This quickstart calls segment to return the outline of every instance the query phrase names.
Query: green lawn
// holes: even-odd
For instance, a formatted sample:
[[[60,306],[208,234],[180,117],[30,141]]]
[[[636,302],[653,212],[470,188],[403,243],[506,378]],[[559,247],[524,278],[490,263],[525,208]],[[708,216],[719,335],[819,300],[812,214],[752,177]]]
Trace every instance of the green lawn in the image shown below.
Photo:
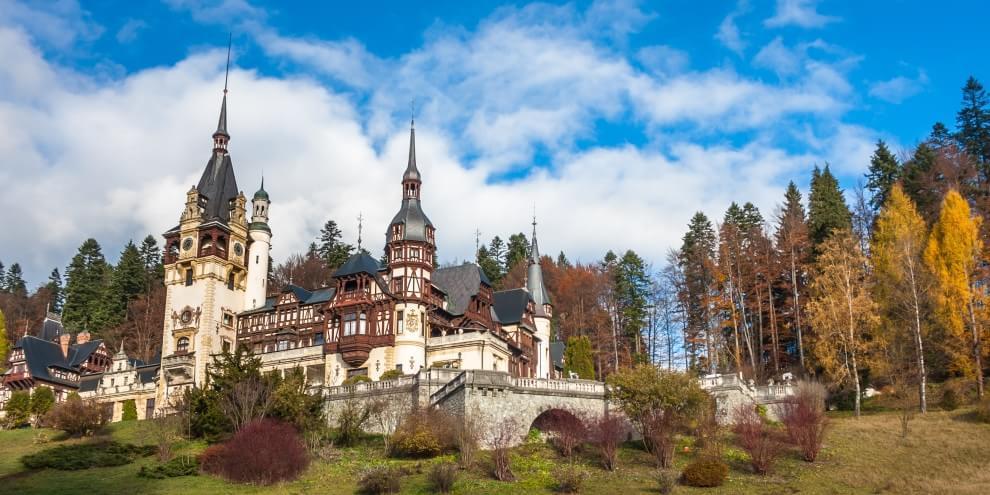
[[[820,461],[813,465],[802,462],[795,451],[785,455],[773,476],[762,477],[751,474],[742,454],[731,448],[725,452],[731,467],[728,483],[717,489],[694,489],[678,486],[674,493],[749,494],[951,493],[970,494],[985,493],[990,483],[990,426],[971,422],[967,410],[952,413],[936,412],[912,420],[908,437],[902,440],[898,415],[887,413],[870,415],[859,419],[836,417]],[[20,456],[71,440],[53,441],[46,444],[35,443],[36,430],[0,431],[0,492],[24,494],[149,494],[160,493],[205,494],[232,493],[301,494],[306,493],[355,494],[355,475],[362,467],[382,461],[380,444],[341,450],[339,459],[332,462],[315,462],[299,481],[268,487],[236,485],[208,476],[153,480],[136,477],[140,466],[155,463],[150,457],[126,466],[71,472],[48,470],[27,473],[19,462]],[[546,446],[530,444],[516,449],[512,468],[520,480],[514,484],[492,481],[482,467],[462,474],[456,485],[456,493],[475,494],[551,493],[553,468],[565,462]],[[617,495],[657,492],[648,454],[632,446],[620,450],[619,470],[611,473],[598,469],[592,456],[579,456],[575,462],[584,467],[590,475],[582,493]],[[433,461],[388,461],[405,467],[412,473],[403,479],[403,494],[431,493],[425,474]],[[112,425],[107,434],[120,441],[142,443],[139,421]],[[206,447],[201,442],[182,442],[177,453],[195,453]],[[679,452],[676,461],[681,467],[692,459],[690,453]],[[58,434],[49,431],[47,436],[57,438]]]

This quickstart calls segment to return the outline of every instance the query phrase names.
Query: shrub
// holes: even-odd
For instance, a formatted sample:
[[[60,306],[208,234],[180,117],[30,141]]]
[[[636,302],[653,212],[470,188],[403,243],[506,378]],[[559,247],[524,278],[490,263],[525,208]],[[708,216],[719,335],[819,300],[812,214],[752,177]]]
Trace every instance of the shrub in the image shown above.
[[[164,463],[172,460],[172,450],[174,442],[180,438],[180,430],[181,418],[175,415],[160,415],[157,417],[149,418],[142,424],[141,433],[146,441],[156,446],[158,461]]]
[[[554,481],[554,491],[558,493],[571,494],[578,493],[587,477],[587,472],[573,466],[561,466],[554,470],[552,474]]]
[[[427,458],[454,451],[456,447],[456,434],[452,419],[443,411],[436,409],[427,409],[419,411],[413,411],[405,417],[391,437],[390,449],[389,454],[396,457]]]
[[[699,487],[714,487],[721,486],[724,482],[728,474],[729,469],[727,464],[719,459],[711,458],[702,458],[692,462],[685,467],[681,477],[683,483],[688,486]]]
[[[785,426],[790,440],[802,450],[803,458],[808,462],[814,462],[821,450],[828,424],[824,404],[826,393],[824,387],[820,384],[809,382],[803,382],[798,384],[796,393],[786,401],[778,405],[778,415]]]
[[[180,399],[175,402],[180,415],[186,424],[189,435],[194,438],[202,438],[212,443],[226,438],[233,430],[233,426],[224,413],[220,405],[220,398],[218,393],[213,389],[192,388],[186,390]]]
[[[658,490],[661,495],[668,495],[672,493],[675,487],[677,480],[677,476],[671,471],[662,469],[657,472]]]
[[[597,447],[599,458],[603,468],[610,471],[616,469],[618,448],[627,432],[627,428],[624,420],[616,415],[603,415],[592,420],[590,426],[590,433],[589,437],[592,443]]]
[[[345,446],[349,446],[354,444],[363,436],[364,426],[374,412],[372,408],[366,402],[353,398],[349,398],[344,400],[337,417],[336,434],[336,439],[339,444]]]
[[[467,413],[457,421],[454,422],[454,439],[459,455],[459,462],[462,468],[468,468],[473,465],[477,452],[481,434],[481,428],[479,422],[477,412],[472,413]]]
[[[708,407],[704,408],[695,428],[696,441],[695,446],[705,455],[710,457],[721,458],[723,453],[723,449],[722,434],[723,428],[719,423],[715,406],[712,402]],[[763,413],[761,417],[765,417],[766,409],[763,405],[757,407],[757,414],[762,407]]]
[[[130,421],[137,420],[137,412],[136,403],[134,399],[130,399],[123,402],[122,421]]]
[[[534,423],[534,427],[547,433],[550,438],[550,442],[563,458],[570,457],[588,437],[588,430],[583,421],[572,412],[559,409],[552,409],[541,414]]]
[[[251,421],[243,427],[225,444],[215,446],[203,454],[206,459],[201,462],[204,470],[235,482],[269,485],[277,482],[296,479],[305,469],[309,462],[306,447],[293,426],[269,419]]]
[[[358,483],[359,492],[368,495],[375,495],[394,494],[399,492],[400,488],[402,473],[396,468],[388,466],[375,466],[364,470],[359,474]]]
[[[380,375],[379,380],[382,381],[391,380],[399,378],[403,376],[402,372],[396,369],[392,369],[386,371]]]
[[[21,462],[27,469],[39,469],[48,468],[60,470],[78,470],[96,467],[105,467],[125,465],[133,462],[136,458],[151,455],[154,451],[154,446],[137,446],[130,444],[121,444],[117,442],[101,442],[58,446],[22,457]]]
[[[373,381],[366,375],[355,375],[345,379],[342,383],[342,385],[353,385],[361,383],[369,382]]]
[[[31,413],[34,414],[36,418],[40,419],[51,410],[55,403],[55,396],[51,388],[43,386],[41,386],[34,389],[31,396]]]
[[[193,476],[198,474],[199,465],[195,457],[191,456],[180,456],[174,458],[167,462],[150,467],[142,466],[138,473],[139,477],[158,479],[186,476]]]
[[[308,450],[313,457],[326,461],[331,461],[335,460],[339,457],[339,453],[333,444],[332,431],[327,427],[324,427],[316,429],[312,429],[303,434]]]
[[[198,460],[202,471],[209,473],[215,473],[220,472],[222,463],[226,447],[224,444],[216,444],[208,447],[199,455]]]
[[[55,428],[65,432],[71,436],[81,436],[91,434],[107,423],[109,417],[104,407],[94,401],[83,400],[77,395],[70,395],[66,400],[54,406],[45,417],[45,422]]]
[[[299,431],[304,432],[321,428],[325,423],[323,407],[324,402],[322,397],[318,394],[310,394],[307,387],[306,376],[301,368],[294,368],[287,371],[285,377],[281,379],[276,378],[269,416],[294,425]]]
[[[959,391],[953,386],[946,385],[940,398],[939,407],[946,411],[955,411],[961,404],[961,399]]]
[[[511,447],[515,444],[518,439],[518,426],[514,418],[507,417],[493,425],[489,436],[492,449],[492,473],[495,478],[500,481],[515,481],[515,476],[511,469],[509,452]]]
[[[975,417],[978,421],[986,423],[990,423],[990,397],[986,397],[978,403],[976,407],[975,413]]]
[[[436,492],[444,494],[451,492],[458,476],[459,472],[456,464],[448,462],[434,464],[428,475],[428,479]]]
[[[21,428],[30,424],[31,410],[31,398],[29,392],[23,391],[17,391],[12,393],[5,406],[4,426],[8,428]]]
[[[775,462],[782,452],[783,446],[772,429],[763,420],[756,409],[749,405],[739,405],[733,413],[733,428],[740,446],[749,456],[750,463],[755,473],[763,475],[770,473]]]

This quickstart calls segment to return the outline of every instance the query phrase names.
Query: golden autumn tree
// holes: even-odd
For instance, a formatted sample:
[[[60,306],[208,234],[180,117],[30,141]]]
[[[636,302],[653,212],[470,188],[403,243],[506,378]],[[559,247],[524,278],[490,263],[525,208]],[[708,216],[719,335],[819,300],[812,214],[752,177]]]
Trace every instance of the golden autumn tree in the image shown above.
[[[975,315],[978,294],[974,289],[974,276],[982,247],[979,235],[981,219],[971,214],[968,203],[956,190],[950,190],[944,198],[938,220],[933,226],[924,255],[924,259],[935,279],[934,299],[937,317],[947,337],[944,342],[952,370],[968,377],[976,377],[978,397],[983,398],[982,354],[980,332]]]
[[[910,198],[905,194],[900,184],[894,184],[876,220],[870,252],[873,264],[874,294],[879,310],[881,325],[890,342],[913,342],[913,370],[918,387],[919,409],[924,414],[927,410],[926,385],[926,366],[924,356],[924,340],[923,315],[926,307],[930,278],[923,259],[927,238],[926,225]],[[905,354],[894,351],[889,354],[899,355],[894,361],[904,361],[899,357]],[[893,367],[898,368],[898,363],[892,363]],[[891,375],[896,376],[899,369]]]
[[[807,305],[807,312],[816,335],[811,347],[812,353],[828,380],[839,385],[852,383],[855,393],[855,413],[858,418],[860,412],[862,389],[858,371],[867,354],[867,341],[876,346],[877,338],[865,339],[864,336],[872,333],[877,323],[876,306],[873,300],[868,282],[866,258],[850,229],[838,229],[819,246],[820,253],[813,266],[810,300]]]

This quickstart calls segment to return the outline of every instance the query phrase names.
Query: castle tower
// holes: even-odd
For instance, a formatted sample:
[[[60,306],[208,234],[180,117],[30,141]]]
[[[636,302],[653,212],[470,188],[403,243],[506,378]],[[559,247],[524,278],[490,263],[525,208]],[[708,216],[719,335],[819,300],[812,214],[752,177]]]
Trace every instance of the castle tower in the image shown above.
[[[248,237],[248,225],[245,214],[246,198],[238,190],[231,159],[227,149],[230,138],[227,128],[227,90],[225,86],[217,129],[213,135],[213,150],[198,184],[187,192],[186,202],[179,225],[165,233],[164,280],[166,291],[161,373],[156,400],[158,409],[169,408],[173,397],[187,387],[204,385],[206,378],[206,369],[213,355],[232,349],[236,340],[236,314],[244,309],[248,268],[246,261]]]
[[[271,240],[272,234],[268,223],[268,219],[270,202],[268,194],[264,189],[264,180],[262,179],[261,187],[254,195],[252,201],[253,213],[251,221],[248,227],[249,243],[249,252],[247,260],[248,270],[244,306],[246,310],[258,308],[265,304],[267,293],[267,281],[270,258]]]
[[[529,256],[526,287],[535,305],[534,321],[536,328],[535,336],[538,340],[535,351],[537,358],[536,378],[549,378],[552,366],[550,355],[551,323],[553,310],[549,295],[544,284],[536,232],[536,220],[534,215],[533,224],[533,231]]]
[[[426,341],[429,335],[428,306],[430,302],[437,305],[441,303],[437,297],[431,293],[431,281],[435,258],[435,228],[421,208],[421,176],[416,163],[414,121],[411,125],[408,163],[402,178],[402,200],[400,209],[392,220],[386,233],[386,244],[385,251],[388,262],[389,288],[398,300],[394,316],[395,348],[394,363],[407,374],[416,372],[426,364]]]

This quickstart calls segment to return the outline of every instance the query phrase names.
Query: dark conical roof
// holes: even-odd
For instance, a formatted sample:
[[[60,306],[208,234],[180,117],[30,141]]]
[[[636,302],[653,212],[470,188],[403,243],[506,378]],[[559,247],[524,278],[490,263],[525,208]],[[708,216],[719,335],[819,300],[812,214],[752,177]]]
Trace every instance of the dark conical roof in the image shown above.
[[[403,182],[411,180],[414,181],[421,181],[421,176],[416,163],[415,140],[415,133],[414,122],[412,122],[410,130],[410,138],[409,153],[407,165],[407,168],[403,176]]]
[[[258,191],[254,194],[253,198],[258,199],[269,200],[269,196],[267,192],[264,188],[264,178],[262,178],[260,187]]]
[[[227,104],[226,89],[223,96],[221,110],[218,122],[218,126],[216,131],[213,135],[222,135],[230,138],[227,130]]]
[[[537,239],[534,219],[534,226],[527,275],[527,288],[536,308],[536,314],[542,316],[546,315],[543,306],[551,303],[549,294],[544,284],[542,270],[540,263],[540,256]]]
[[[233,201],[238,195],[238,190],[231,160],[228,154],[214,153],[209,160],[197,187],[198,192],[204,199],[204,219],[208,221],[215,220],[228,221],[230,217],[230,211]]]

